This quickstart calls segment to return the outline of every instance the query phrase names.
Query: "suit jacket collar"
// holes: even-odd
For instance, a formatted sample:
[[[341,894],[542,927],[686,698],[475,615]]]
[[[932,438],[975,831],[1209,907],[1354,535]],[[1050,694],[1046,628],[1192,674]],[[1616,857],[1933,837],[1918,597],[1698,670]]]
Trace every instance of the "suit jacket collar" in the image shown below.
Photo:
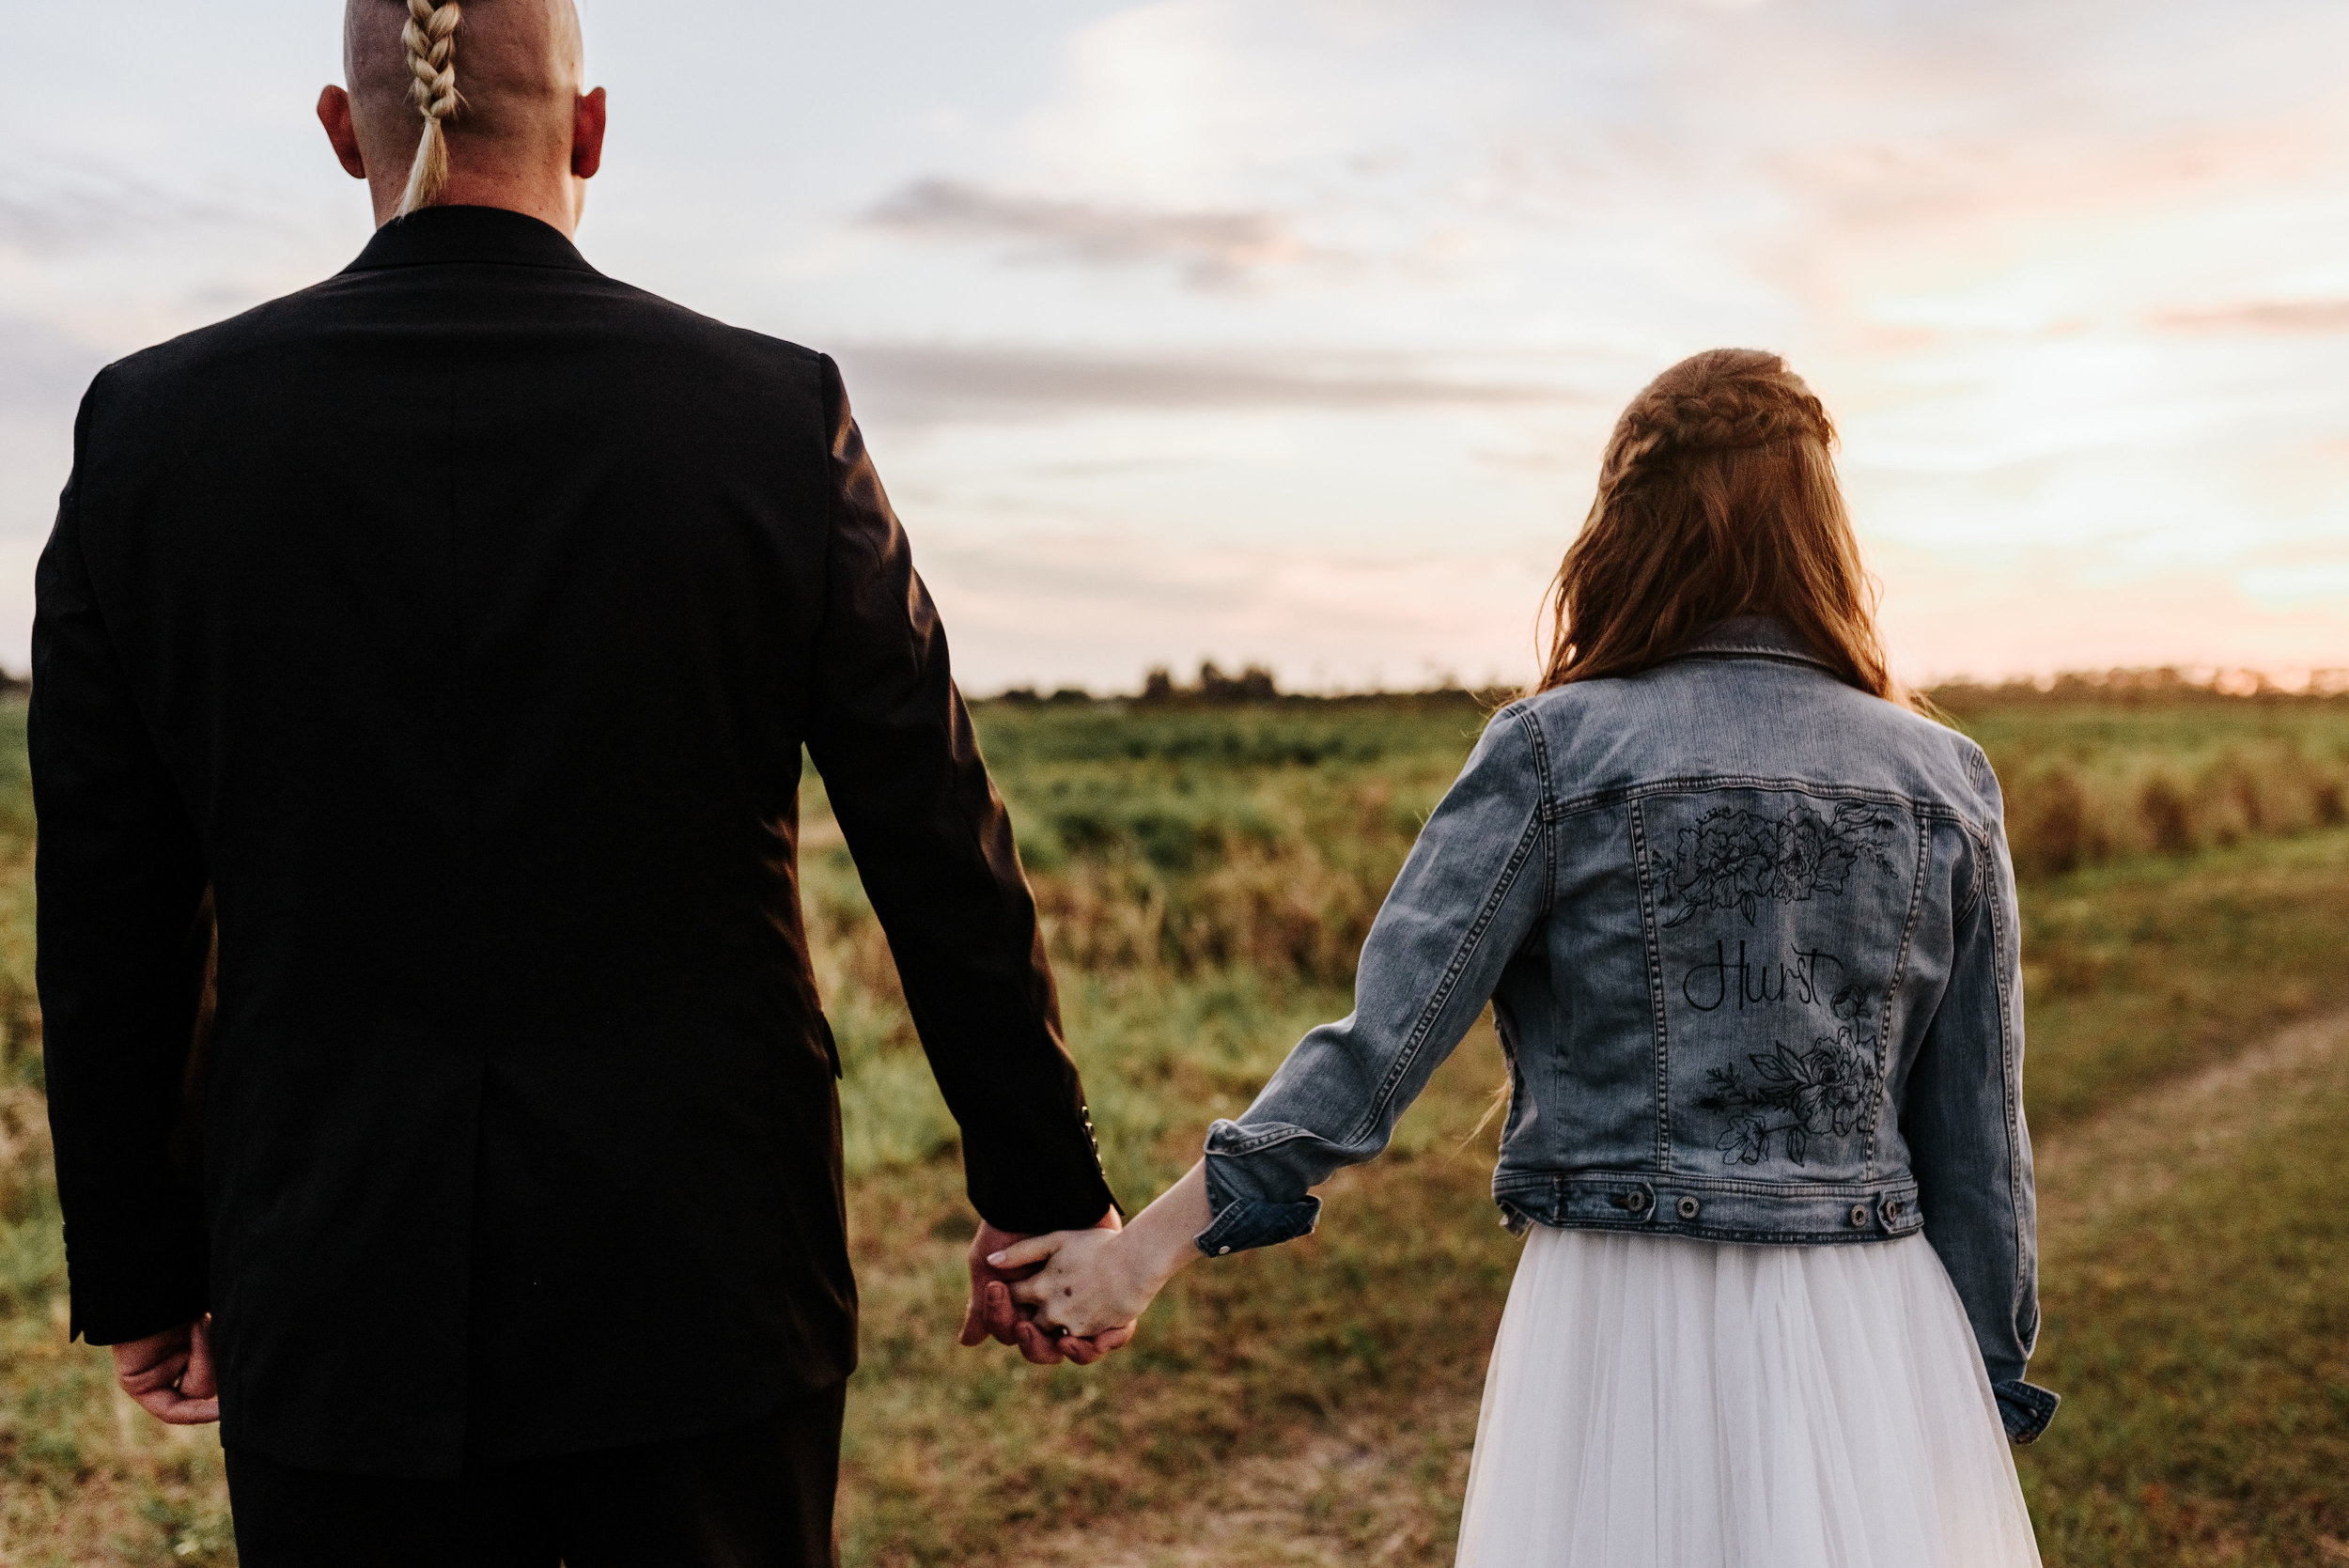
[[[428,208],[382,225],[347,272],[457,262],[483,262],[594,272],[569,241],[548,224],[522,213],[498,208],[456,206]]]

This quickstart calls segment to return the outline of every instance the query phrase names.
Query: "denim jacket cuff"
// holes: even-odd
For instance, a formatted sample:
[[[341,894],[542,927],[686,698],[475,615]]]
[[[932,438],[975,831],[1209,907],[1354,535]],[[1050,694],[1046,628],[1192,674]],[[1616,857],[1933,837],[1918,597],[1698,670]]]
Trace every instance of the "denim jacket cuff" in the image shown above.
[[[1316,1227],[1320,1199],[1308,1195],[1296,1202],[1280,1202],[1244,1196],[1234,1189],[1224,1173],[1218,1169],[1219,1157],[1211,1154],[1206,1159],[1206,1185],[1212,1221],[1194,1240],[1201,1252],[1210,1257],[1276,1244],[1307,1234]]]
[[[1216,1256],[1280,1243],[1313,1233],[1317,1221],[1321,1200],[1309,1196],[1299,1203],[1284,1203],[1240,1199],[1219,1210],[1209,1227],[1193,1239],[1204,1255]]]
[[[1993,1389],[2001,1420],[2011,1442],[2019,1445],[2030,1444],[2043,1433],[2058,1408],[2061,1397],[2052,1391],[2018,1379],[1998,1382]]]

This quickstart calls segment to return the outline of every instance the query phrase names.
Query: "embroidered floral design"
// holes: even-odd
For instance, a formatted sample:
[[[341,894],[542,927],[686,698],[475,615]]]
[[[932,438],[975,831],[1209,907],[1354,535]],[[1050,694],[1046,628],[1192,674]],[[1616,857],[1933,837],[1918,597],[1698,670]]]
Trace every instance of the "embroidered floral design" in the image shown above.
[[[1721,808],[1705,814],[1695,826],[1679,831],[1675,853],[1656,859],[1667,927],[1679,925],[1703,910],[1736,910],[1750,924],[1764,900],[1805,901],[1819,893],[1842,893],[1856,864],[1864,857],[1885,874],[1896,874],[1887,848],[1895,824],[1880,808],[1860,801],[1838,802],[1831,821],[1801,803],[1775,820],[1742,808]]]
[[[1707,1069],[1709,1091],[1697,1101],[1703,1109],[1735,1113],[1717,1141],[1725,1164],[1756,1164],[1765,1157],[1771,1138],[1780,1138],[1785,1157],[1797,1166],[1805,1163],[1811,1138],[1852,1133],[1862,1118],[1875,1084],[1874,1039],[1845,1025],[1831,1038],[1818,1036],[1810,1051],[1798,1051],[1779,1041],[1773,1052],[1748,1057],[1761,1081],[1749,1085],[1737,1067]],[[1865,990],[1846,987],[1864,1004]]]

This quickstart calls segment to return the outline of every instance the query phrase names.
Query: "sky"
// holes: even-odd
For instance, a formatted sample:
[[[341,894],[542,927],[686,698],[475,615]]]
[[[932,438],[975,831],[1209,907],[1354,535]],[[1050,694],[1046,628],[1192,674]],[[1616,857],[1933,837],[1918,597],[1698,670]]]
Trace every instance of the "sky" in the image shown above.
[[[1532,673],[1541,594],[1589,505],[1600,447],[1623,402],[1675,358],[1719,344],[1780,350],[1827,401],[1897,670],[1913,680],[2171,663],[2299,674],[2349,665],[2349,6],[2292,0],[1026,0],[990,8],[937,0],[672,0],[655,8],[585,0],[590,76],[611,91],[611,137],[578,242],[597,267],[713,316],[834,353],[971,687],[1133,689],[1148,666],[1265,662],[1296,690],[1521,680]],[[366,191],[340,172],[312,116],[319,86],[340,76],[335,0],[243,0],[233,22],[182,0],[109,0],[11,17],[15,72],[0,120],[0,665],[26,667],[33,566],[68,471],[75,400],[104,362],[331,274],[367,239]]]

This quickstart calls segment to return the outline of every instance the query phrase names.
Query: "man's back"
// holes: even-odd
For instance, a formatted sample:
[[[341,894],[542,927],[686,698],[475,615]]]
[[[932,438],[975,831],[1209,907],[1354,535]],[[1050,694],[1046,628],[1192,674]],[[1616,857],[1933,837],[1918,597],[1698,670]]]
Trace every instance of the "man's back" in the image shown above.
[[[978,762],[935,621],[826,358],[691,314],[595,273],[553,229],[515,212],[452,207],[397,221],[335,280],[111,367],[86,401],[72,482],[41,571],[34,739],[42,816],[42,977],[79,1322],[96,1339],[141,1334],[209,1304],[219,1319],[227,1441],[324,1467],[398,1473],[702,1432],[844,1377],[853,1361],[853,1294],[842,1232],[834,1065],[806,959],[793,863],[801,745],[815,754],[905,973],[910,1003],[965,1130],[974,1201],[996,1223],[1025,1231],[1091,1223],[1107,1207],[1004,817]],[[200,1119],[211,1293],[188,1218],[157,1214],[160,1100],[125,1116],[118,1082],[187,1043],[186,988],[120,984],[179,950],[207,882],[218,915],[218,1001]],[[352,1407],[374,1346],[403,1345],[397,1416]]]

